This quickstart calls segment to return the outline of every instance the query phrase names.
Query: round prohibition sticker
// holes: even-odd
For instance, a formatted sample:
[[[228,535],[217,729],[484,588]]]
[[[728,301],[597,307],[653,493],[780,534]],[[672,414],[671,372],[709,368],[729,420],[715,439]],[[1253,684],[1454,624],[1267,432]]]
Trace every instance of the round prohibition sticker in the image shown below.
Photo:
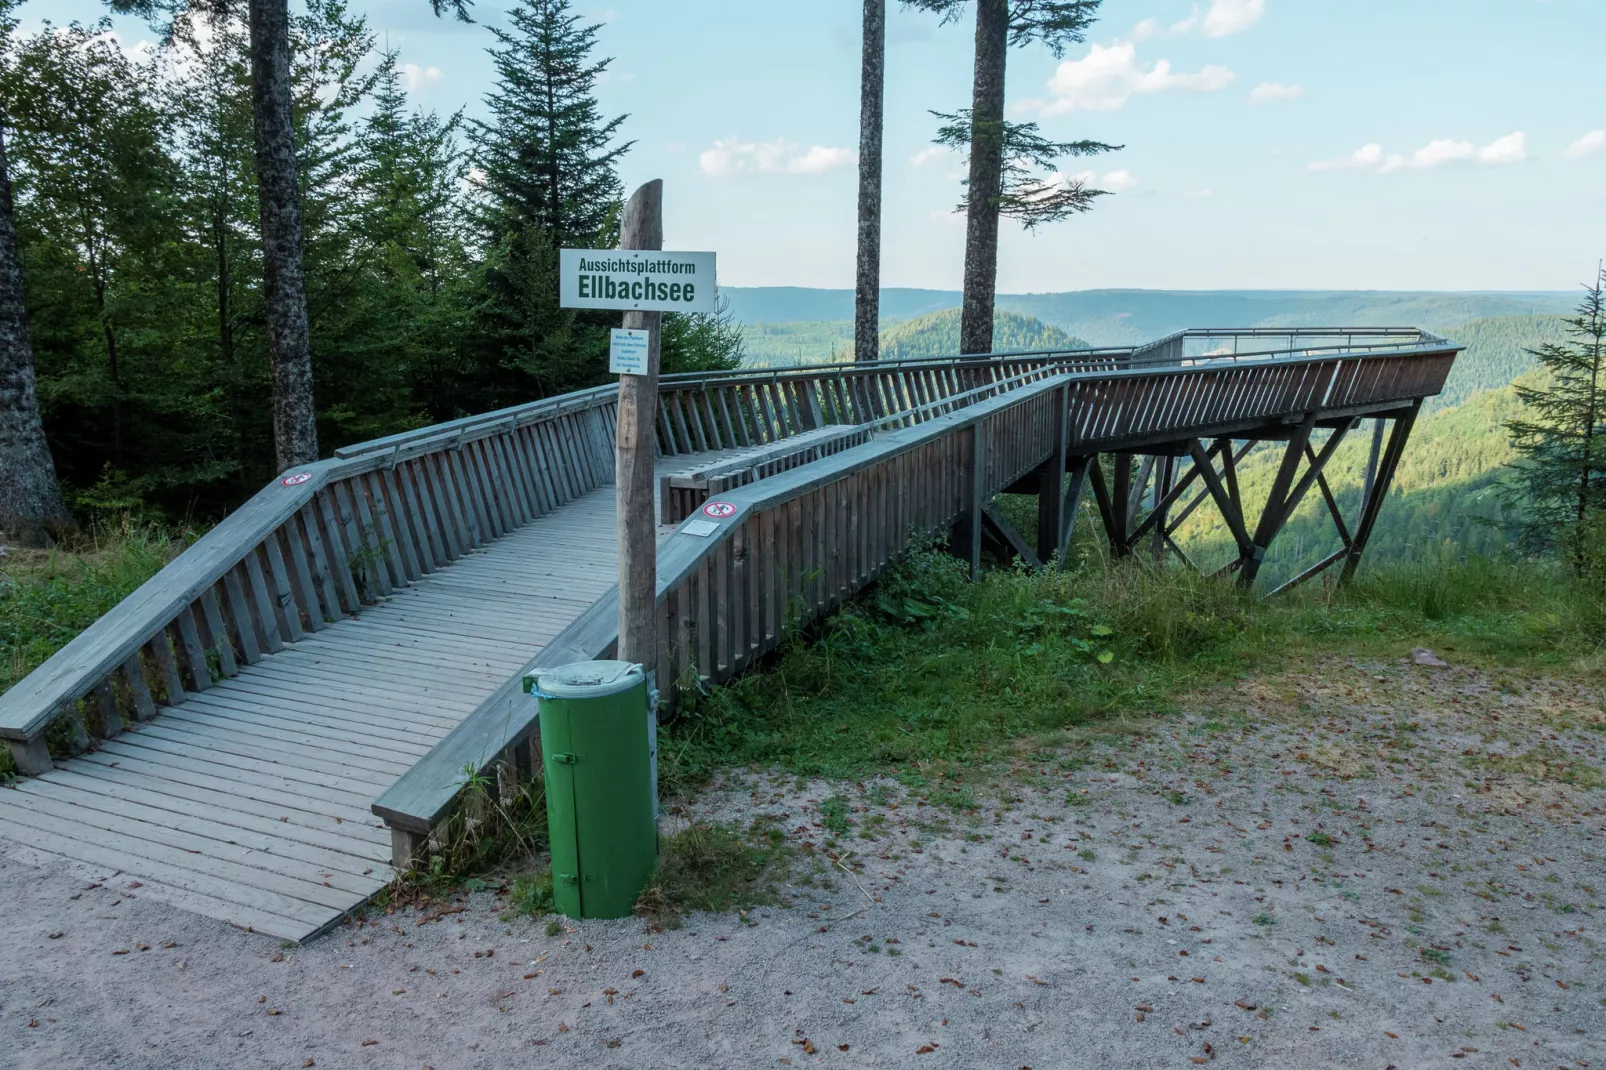
[[[732,503],[719,501],[707,503],[702,509],[703,514],[714,519],[724,519],[734,515],[738,508]]]
[[[311,473],[304,472],[285,477],[281,481],[282,485],[288,487],[298,486],[305,483],[311,479]]]

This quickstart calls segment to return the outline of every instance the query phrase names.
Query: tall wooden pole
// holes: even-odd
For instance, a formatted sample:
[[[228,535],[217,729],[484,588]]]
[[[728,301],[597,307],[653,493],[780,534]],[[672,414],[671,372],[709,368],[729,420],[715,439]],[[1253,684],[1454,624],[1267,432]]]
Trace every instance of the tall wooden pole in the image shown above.
[[[650,670],[657,664],[656,605],[656,521],[654,500],[655,428],[660,360],[661,313],[626,311],[623,317],[624,328],[650,331],[646,375],[621,375],[618,405],[616,443],[617,524],[619,541],[619,660],[638,662]],[[621,218],[621,249],[662,250],[662,180],[652,180],[639,187],[627,203]]]

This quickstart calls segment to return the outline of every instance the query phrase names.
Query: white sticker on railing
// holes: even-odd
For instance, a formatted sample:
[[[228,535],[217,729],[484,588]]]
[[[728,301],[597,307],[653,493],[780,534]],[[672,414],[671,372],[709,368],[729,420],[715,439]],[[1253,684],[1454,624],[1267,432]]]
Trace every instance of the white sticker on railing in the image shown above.
[[[693,519],[687,522],[681,529],[681,533],[699,537],[708,537],[718,530],[718,525],[708,520]]]
[[[282,485],[288,487],[298,486],[307,482],[312,478],[311,473],[304,472],[285,477],[281,481]]]
[[[716,519],[724,519],[736,514],[737,508],[733,503],[720,501],[710,502],[703,506],[702,511],[706,516]]]

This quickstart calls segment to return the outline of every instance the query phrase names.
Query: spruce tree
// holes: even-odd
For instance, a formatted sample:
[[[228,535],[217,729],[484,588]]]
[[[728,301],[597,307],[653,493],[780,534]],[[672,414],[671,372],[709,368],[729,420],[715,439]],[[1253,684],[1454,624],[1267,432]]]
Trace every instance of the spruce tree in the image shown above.
[[[936,141],[951,147],[965,146],[969,152],[967,194],[961,207],[967,214],[961,333],[962,353],[991,352],[1000,216],[1008,215],[1033,226],[1087,210],[1104,191],[1092,190],[1073,180],[1034,179],[1032,168],[1052,168],[1057,157],[1088,155],[1118,148],[1089,141],[1055,143],[1040,136],[1034,124],[1012,124],[1005,121],[1005,78],[1009,48],[1040,42],[1059,58],[1068,45],[1085,40],[1085,30],[1094,22],[1102,0],[975,0],[976,10],[972,108],[940,117],[946,121]],[[903,0],[907,6],[940,14],[945,22],[959,20],[968,0]]]
[[[540,393],[556,393],[603,380],[608,328],[617,317],[559,309],[557,302],[558,251],[562,248],[612,246],[623,187],[616,166],[631,144],[615,140],[625,117],[604,118],[595,96],[595,85],[612,60],[593,58],[600,26],[584,24],[567,0],[536,0],[510,10],[508,29],[492,29],[498,44],[489,50],[498,77],[487,101],[491,121],[474,123],[470,132],[480,204],[478,216],[486,249],[485,298],[481,308],[486,372],[512,367],[531,377]],[[503,382],[507,402],[521,400],[527,385]]]
[[[1546,344],[1530,352],[1542,367],[1538,383],[1516,383],[1516,391],[1525,408],[1523,415],[1506,423],[1521,459],[1516,463],[1509,486],[1515,508],[1509,510],[1520,545],[1533,550],[1561,549],[1580,576],[1606,571],[1606,269],[1599,269],[1572,318],[1566,321],[1570,341]]]

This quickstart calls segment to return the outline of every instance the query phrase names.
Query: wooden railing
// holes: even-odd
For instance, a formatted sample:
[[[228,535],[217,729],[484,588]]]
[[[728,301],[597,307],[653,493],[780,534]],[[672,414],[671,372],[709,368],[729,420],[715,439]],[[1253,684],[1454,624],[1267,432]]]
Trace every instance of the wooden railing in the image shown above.
[[[21,773],[35,774],[50,770],[53,756],[80,751],[214,683],[386,595],[613,478],[616,389],[608,385],[341,448],[333,458],[285,472],[0,698],[0,731]],[[966,384],[998,381],[1022,369],[1049,367],[1055,354],[1041,353],[976,358],[881,362],[849,369],[852,398],[841,391],[842,368],[670,375],[662,379],[658,437],[664,454],[777,441],[807,428],[852,421],[857,411],[896,411],[898,398],[937,398]]]
[[[674,534],[664,547],[660,570],[661,634],[674,637],[657,666],[660,681],[726,678],[775,645],[786,629],[823,613],[897,559],[912,537],[936,533],[1042,461],[1052,434],[1046,421],[1065,419],[1073,450],[1131,449],[1167,437],[1220,434],[1315,408],[1355,414],[1439,391],[1455,348],[1419,331],[1299,331],[1279,353],[1269,333],[1233,332],[1235,352],[1188,353],[1189,338],[1224,339],[1224,332],[1191,332],[1161,360],[1138,360],[1130,349],[1029,353],[664,377],[660,387],[658,445],[664,455],[762,445],[830,425],[871,425],[872,441],[725,492],[741,509],[710,539]],[[612,479],[614,387],[597,388],[340,449],[334,458],[285,473],[0,698],[0,728],[22,773],[44,773],[56,753],[74,753],[300,639]],[[407,849],[451,810],[466,769],[485,770],[510,759],[532,730],[536,710],[512,680],[488,700],[375,804]],[[618,610],[607,597],[590,609],[536,661],[544,666],[606,653]]]
[[[916,379],[917,414],[892,412],[887,419],[898,426],[859,446],[721,494],[737,510],[709,537],[679,531],[660,545],[658,590],[660,653],[653,668],[668,701],[678,685],[724,681],[776,647],[788,633],[828,612],[898,560],[913,541],[939,534],[1044,462],[1055,450],[1054,431],[1062,414],[1073,452],[1085,454],[1137,443],[1169,423],[1168,433],[1216,434],[1322,409],[1383,411],[1410,397],[1441,390],[1456,350],[1424,341],[1415,331],[1392,346],[1356,355],[1291,359],[1266,356],[1072,371],[1051,360],[1011,368],[1025,383],[998,375],[968,406],[958,399],[969,379],[922,369]],[[403,866],[453,808],[468,771],[500,770],[499,783],[513,783],[532,766],[527,746],[536,727],[539,705],[521,691],[522,672],[504,685],[375,802],[373,809],[392,829],[396,865]],[[531,662],[526,671],[612,656],[617,644],[618,597],[616,588],[584,613]],[[861,372],[861,384],[881,373]]]
[[[0,738],[7,739],[20,772],[38,774],[51,768],[50,745],[71,754],[122,731],[129,721],[155,717],[158,705],[172,705],[334,621],[359,614],[363,606],[612,479],[614,394],[598,390],[337,451],[337,457],[286,472],[191,546],[152,579],[0,697]]]

